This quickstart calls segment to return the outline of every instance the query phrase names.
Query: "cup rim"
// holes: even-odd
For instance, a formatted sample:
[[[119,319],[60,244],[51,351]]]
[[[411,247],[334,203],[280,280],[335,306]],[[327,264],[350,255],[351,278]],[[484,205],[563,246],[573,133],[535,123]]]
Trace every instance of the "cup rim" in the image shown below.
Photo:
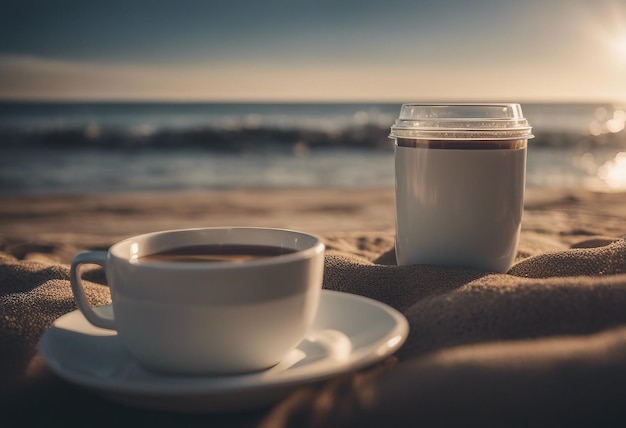
[[[470,141],[481,140],[489,141],[494,140],[529,139],[533,138],[532,128],[524,116],[520,103],[489,102],[485,103],[467,103],[421,102],[403,104],[398,118],[391,127],[389,138],[440,140],[466,140]]]
[[[114,258],[127,263],[148,268],[161,269],[168,269],[172,268],[190,270],[223,270],[244,269],[249,267],[278,265],[295,261],[309,259],[325,251],[325,245],[320,237],[314,234],[283,228],[235,226],[219,226],[215,227],[206,227],[162,230],[131,236],[115,243],[107,251],[108,258]],[[209,231],[230,230],[256,232],[263,231],[273,233],[281,233],[299,236],[312,240],[312,244],[302,249],[295,249],[295,252],[255,260],[233,263],[196,262],[192,263],[186,262],[160,262],[138,261],[140,256],[136,254],[132,256],[132,247],[139,239],[143,240],[161,235]],[[121,249],[127,246],[131,248],[131,257],[120,254]],[[134,250],[138,252],[139,247]]]

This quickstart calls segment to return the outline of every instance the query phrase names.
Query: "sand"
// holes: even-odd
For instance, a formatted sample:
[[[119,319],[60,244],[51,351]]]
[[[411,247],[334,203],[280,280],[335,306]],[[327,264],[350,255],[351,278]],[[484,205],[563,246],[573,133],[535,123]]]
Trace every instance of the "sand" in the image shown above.
[[[122,238],[141,233],[169,229],[220,226],[259,226],[295,229],[334,237],[344,235],[374,233],[393,235],[395,222],[393,188],[377,189],[308,189],[207,191],[203,192],[103,194],[79,195],[0,196],[0,249],[16,255],[38,253],[46,254],[61,263],[68,263],[75,252],[82,249],[105,248]],[[523,257],[537,253],[537,242],[541,242],[541,251],[565,249],[585,236],[623,236],[626,232],[622,220],[626,212],[626,193],[598,193],[576,190],[527,189],[520,252]]]
[[[258,226],[296,229],[312,233],[382,231],[392,232],[394,221],[393,207],[394,201],[393,189],[365,190],[298,190],[240,190],[197,193],[165,193],[109,194],[74,196],[13,196],[0,198],[0,239],[4,239],[5,248],[29,244],[42,246],[41,251],[60,255],[59,261],[68,262],[68,250],[106,246],[126,236],[159,230],[200,227],[229,226]]]
[[[0,196],[0,360],[0,373],[6,383],[0,385],[0,420],[11,426],[37,426],[67,422],[67,417],[87,418],[97,426],[109,426],[123,419],[142,426],[233,426],[280,427],[464,425],[477,426],[625,426],[626,417],[623,399],[626,393],[626,245],[626,193],[597,193],[581,190],[530,189],[527,193],[517,264],[506,275],[430,266],[395,266],[394,252],[394,189],[362,190],[243,190],[194,193],[154,193],[70,196]],[[367,296],[396,307],[409,319],[410,336],[396,355],[367,370],[346,374],[321,385],[302,387],[271,408],[248,414],[192,417],[136,410],[112,404],[65,384],[48,372],[36,351],[37,340],[55,318],[75,309],[67,276],[68,264],[79,250],[104,248],[129,235],[164,229],[229,225],[282,227],[320,234],[327,244],[324,286],[329,289]],[[108,303],[108,289],[93,283],[89,295],[102,305]]]

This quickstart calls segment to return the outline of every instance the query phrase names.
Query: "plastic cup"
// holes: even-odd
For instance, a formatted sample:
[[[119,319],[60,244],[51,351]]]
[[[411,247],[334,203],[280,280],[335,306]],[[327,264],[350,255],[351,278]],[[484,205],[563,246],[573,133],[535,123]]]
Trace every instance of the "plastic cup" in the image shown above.
[[[403,104],[399,117],[391,128],[390,138],[395,139],[396,211],[396,254],[398,265],[427,264],[462,267],[486,271],[505,272],[510,268],[516,257],[522,218],[525,178],[527,140],[534,136],[519,104],[509,103],[485,104],[452,103],[448,104]]]

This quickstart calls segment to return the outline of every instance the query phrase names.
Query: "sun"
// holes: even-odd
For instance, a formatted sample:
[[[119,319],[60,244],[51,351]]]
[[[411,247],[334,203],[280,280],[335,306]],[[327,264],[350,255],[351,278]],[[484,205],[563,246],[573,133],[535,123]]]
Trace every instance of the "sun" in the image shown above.
[[[621,0],[608,0],[605,8],[595,14],[591,14],[592,10],[588,10],[584,19],[583,17],[584,27],[595,40],[600,42],[604,46],[606,55],[609,55],[613,62],[622,65],[626,65],[626,10]],[[596,17],[589,19],[588,15]]]

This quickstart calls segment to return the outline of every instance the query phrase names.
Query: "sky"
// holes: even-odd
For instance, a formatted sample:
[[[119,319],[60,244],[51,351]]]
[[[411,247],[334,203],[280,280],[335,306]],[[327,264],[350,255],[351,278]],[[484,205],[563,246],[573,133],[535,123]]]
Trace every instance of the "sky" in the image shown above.
[[[0,99],[13,100],[271,101],[357,101],[366,102],[453,101],[626,101],[626,0],[306,0],[217,0],[199,1],[119,0],[69,1],[0,0]]]

